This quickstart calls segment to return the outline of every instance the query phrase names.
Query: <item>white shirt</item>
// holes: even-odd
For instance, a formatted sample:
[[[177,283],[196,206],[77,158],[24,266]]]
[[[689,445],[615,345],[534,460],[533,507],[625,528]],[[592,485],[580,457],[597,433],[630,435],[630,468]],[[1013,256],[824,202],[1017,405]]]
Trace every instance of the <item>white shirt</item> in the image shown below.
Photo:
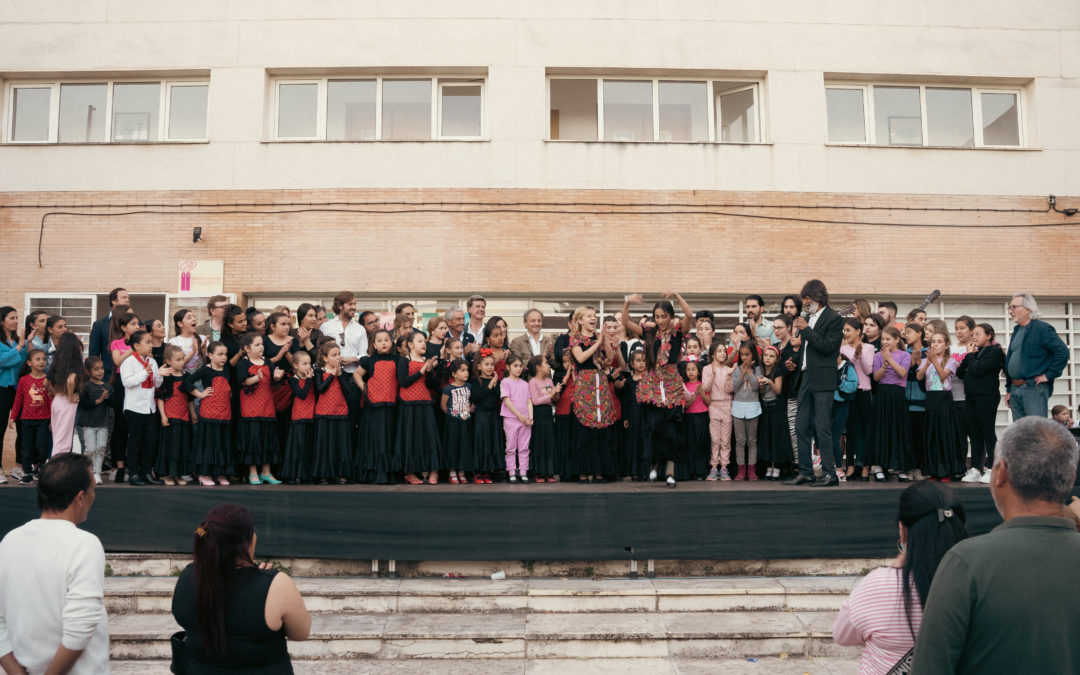
[[[60,645],[83,653],[69,672],[73,675],[97,675],[109,672],[109,640],[107,614],[104,604],[104,579],[105,557],[102,545],[95,535],[77,528],[71,521],[56,519],[35,519],[9,532],[0,543],[0,654],[14,652],[15,658],[31,673],[44,673]]]
[[[120,367],[120,375],[125,391],[123,410],[144,414],[153,414],[157,412],[155,397],[155,389],[162,384],[163,378],[159,373],[156,362],[150,357],[149,361],[153,372],[153,388],[145,388],[140,385],[149,377],[144,368],[134,354],[125,360]]]
[[[543,334],[541,333],[539,338],[535,339],[531,334],[527,332],[526,334],[533,355],[536,356],[542,355],[541,346],[543,338]]]
[[[350,321],[343,329],[341,319],[335,318],[324,323],[320,329],[323,335],[333,338],[340,348],[342,358],[367,356],[368,346],[368,339],[366,330],[358,322]],[[358,363],[342,366],[343,371],[349,373],[354,372]]]
[[[483,321],[475,333],[471,328],[471,320],[466,325],[464,330],[470,334],[475,338],[475,343],[479,345],[483,343],[483,339],[484,327],[485,325]]]
[[[811,315],[808,319],[808,324],[810,328],[814,328],[820,316],[824,309],[823,305],[817,312]],[[807,350],[804,348],[807,346],[804,339],[803,359],[802,360],[801,370],[805,371],[807,366],[807,359],[806,354]]]
[[[202,343],[203,337],[195,333],[190,339],[182,336],[177,336],[169,340],[167,344],[178,346],[186,353],[194,349],[193,356],[184,365],[183,369],[185,373],[191,373],[198,369],[201,358],[199,351],[199,347]]]

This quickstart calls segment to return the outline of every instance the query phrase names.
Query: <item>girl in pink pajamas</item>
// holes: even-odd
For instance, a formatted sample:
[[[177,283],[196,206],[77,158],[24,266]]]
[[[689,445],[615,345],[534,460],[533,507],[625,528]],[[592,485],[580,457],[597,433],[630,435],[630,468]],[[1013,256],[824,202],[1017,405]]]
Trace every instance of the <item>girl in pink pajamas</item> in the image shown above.
[[[703,368],[701,387],[703,400],[708,404],[711,443],[710,472],[706,480],[731,480],[726,467],[730,461],[732,422],[731,412],[733,396],[732,368],[726,364],[726,348],[718,341],[713,343],[710,349],[710,363]]]
[[[505,454],[507,472],[511,483],[516,483],[519,476],[522,483],[528,483],[529,449],[533,419],[533,412],[528,383],[521,378],[524,365],[520,357],[511,352],[506,358],[506,375],[500,384],[502,403],[501,412],[507,444]]]

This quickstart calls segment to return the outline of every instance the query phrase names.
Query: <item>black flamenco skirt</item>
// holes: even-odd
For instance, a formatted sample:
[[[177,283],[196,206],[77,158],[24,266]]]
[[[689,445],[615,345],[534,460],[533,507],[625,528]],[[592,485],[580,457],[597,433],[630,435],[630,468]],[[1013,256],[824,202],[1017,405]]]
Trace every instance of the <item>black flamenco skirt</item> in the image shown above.
[[[624,404],[623,411],[624,420],[627,424],[621,435],[622,442],[617,451],[620,474],[623,476],[642,477],[648,474],[649,468],[648,464],[645,460],[644,423],[643,413],[640,405],[635,401],[629,404]]]
[[[328,479],[346,477],[353,475],[353,443],[350,423],[348,417],[315,417],[315,426],[313,458],[311,473],[313,479]]]
[[[399,404],[392,462],[393,470],[408,473],[425,472],[442,468],[442,445],[439,437],[433,409],[430,402],[425,401],[413,404],[407,403]]]
[[[391,484],[391,461],[393,453],[396,416],[396,406],[390,405],[367,406],[361,416],[357,450],[354,460],[355,475],[358,480],[378,484]]]
[[[306,481],[312,478],[312,472],[314,449],[315,426],[314,420],[293,420],[289,427],[285,447],[284,461],[278,473],[278,478],[300,481]]]
[[[866,456],[864,466],[880,466],[885,469],[904,472],[909,470],[915,465],[913,451],[910,422],[904,388],[898,385],[879,384],[878,393],[874,398],[871,416],[865,439]]]
[[[276,419],[266,419],[258,418],[248,419],[242,418],[237,426],[236,440],[237,450],[237,463],[249,466],[253,465],[274,464],[281,461],[280,445],[277,434]]]
[[[179,477],[190,470],[191,451],[193,434],[190,422],[170,420],[168,426],[161,429],[157,459],[154,466],[155,473],[159,476]]]
[[[778,464],[786,464],[791,462],[793,456],[788,425],[786,399],[762,403],[762,414],[758,422],[758,444],[757,456],[759,463]]]
[[[687,459],[687,466],[690,476],[695,478],[707,476],[710,470],[711,440],[709,430],[709,422],[708,412],[699,413],[683,413],[683,428],[686,447],[685,455]]]
[[[665,469],[664,465],[668,460],[676,464],[676,477],[688,475],[688,471],[682,434],[682,406],[666,408],[642,403],[644,423],[643,428],[645,462],[649,466],[659,465],[661,472]]]
[[[231,433],[232,425],[230,421],[211,420],[203,418],[195,425],[194,440],[190,457],[190,464],[197,475],[206,476],[226,475],[233,472],[235,463],[232,451],[232,442]]]
[[[473,431],[471,425],[471,419],[461,419],[443,414],[442,442],[444,463],[447,468],[459,471],[475,472],[477,464],[475,455],[473,451]]]
[[[505,442],[501,416],[498,409],[492,410],[478,410],[473,412],[473,450],[475,461],[475,471],[481,473],[494,473],[505,470]]]
[[[923,427],[924,449],[924,461],[918,466],[926,477],[948,477],[965,472],[964,459],[960,452],[961,422],[954,413],[952,395],[950,391],[927,391],[926,410]]]
[[[597,428],[587,427],[580,423],[575,414],[572,421],[570,466],[567,474],[581,476],[599,476],[616,474],[618,469],[613,450],[613,427]]]
[[[570,475],[570,456],[572,440],[572,432],[574,423],[573,415],[555,415],[555,453],[553,464],[555,470],[553,475],[565,477]]]
[[[552,405],[535,405],[533,411],[534,424],[531,431],[529,464],[534,475],[546,476],[557,475],[558,471],[556,461],[557,433]]]

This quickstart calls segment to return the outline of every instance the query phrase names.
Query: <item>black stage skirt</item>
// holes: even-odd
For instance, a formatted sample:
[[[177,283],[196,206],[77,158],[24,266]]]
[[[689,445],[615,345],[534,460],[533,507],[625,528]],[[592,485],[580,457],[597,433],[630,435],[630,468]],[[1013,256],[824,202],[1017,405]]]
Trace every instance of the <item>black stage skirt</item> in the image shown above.
[[[498,409],[494,410],[478,410],[473,412],[473,451],[475,460],[474,471],[481,473],[493,473],[505,470],[505,442],[501,416]]]
[[[771,402],[762,402],[762,414],[758,421],[758,445],[757,456],[759,463],[780,464],[787,464],[791,462],[793,455],[788,427],[786,399],[778,399]]]
[[[462,419],[443,414],[442,442],[444,462],[447,468],[460,471],[476,471],[477,462],[473,449],[473,432],[471,419]]]
[[[687,461],[689,475],[693,478],[706,477],[710,470],[711,440],[709,430],[709,422],[708,411],[698,413],[684,413],[683,420],[683,427],[686,446],[685,454]]]
[[[159,446],[154,471],[160,477],[178,477],[188,472],[190,468],[192,440],[193,436],[191,423],[177,420],[169,420],[169,426],[162,428],[159,438]]]
[[[570,476],[570,456],[572,440],[573,420],[573,414],[555,416],[555,440],[554,475],[565,477]]]
[[[571,439],[571,450],[569,475],[586,476],[600,476],[616,474],[617,468],[612,445],[613,431],[612,427],[600,428],[592,428],[582,425],[575,415],[572,422]]]
[[[866,455],[863,465],[870,466],[880,466],[887,470],[906,472],[915,466],[912,445],[911,429],[904,387],[897,385],[879,384],[878,391],[874,398],[870,421],[865,440]]]
[[[315,425],[313,460],[311,472],[314,479],[331,479],[351,476],[353,472],[353,447],[351,425],[347,417],[315,417]]]
[[[408,473],[414,473],[442,469],[442,445],[438,433],[433,409],[429,401],[399,404],[392,463],[393,470]]]
[[[927,394],[923,433],[924,461],[918,466],[926,477],[948,477],[965,472],[964,458],[960,453],[962,434],[962,420],[955,415],[951,391],[929,391]]]
[[[291,408],[276,412],[276,420],[275,424],[276,432],[282,458],[286,457],[286,447],[289,430],[292,425],[291,414]]]
[[[231,433],[232,425],[230,421],[209,420],[204,418],[195,425],[194,438],[190,460],[193,469],[197,475],[208,476],[228,475],[233,472],[235,463],[232,451],[232,442]]]
[[[367,406],[360,418],[360,427],[356,454],[354,459],[355,475],[358,480],[378,484],[391,484],[391,462],[394,446],[393,442],[396,420],[396,407],[391,405]]]
[[[300,481],[309,481],[312,477],[315,430],[314,420],[295,420],[290,424],[286,441],[284,461],[278,475],[279,478]]]
[[[281,461],[281,455],[277,432],[276,419],[241,419],[237,426],[237,456],[236,460],[239,464],[249,466],[253,465],[274,464]]]
[[[559,475],[556,462],[557,456],[557,435],[553,407],[548,404],[534,406],[533,413],[534,422],[531,433],[530,444],[530,456],[529,461],[531,470],[534,475],[546,476]]]

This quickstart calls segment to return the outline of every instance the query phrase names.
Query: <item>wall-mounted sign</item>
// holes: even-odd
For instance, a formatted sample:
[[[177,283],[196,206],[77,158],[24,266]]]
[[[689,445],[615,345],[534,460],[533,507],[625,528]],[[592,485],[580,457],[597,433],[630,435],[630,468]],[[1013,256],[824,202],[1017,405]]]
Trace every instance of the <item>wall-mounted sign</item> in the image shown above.
[[[178,291],[179,295],[200,296],[209,296],[223,293],[224,270],[224,261],[206,261],[186,260],[179,262],[178,271]]]

